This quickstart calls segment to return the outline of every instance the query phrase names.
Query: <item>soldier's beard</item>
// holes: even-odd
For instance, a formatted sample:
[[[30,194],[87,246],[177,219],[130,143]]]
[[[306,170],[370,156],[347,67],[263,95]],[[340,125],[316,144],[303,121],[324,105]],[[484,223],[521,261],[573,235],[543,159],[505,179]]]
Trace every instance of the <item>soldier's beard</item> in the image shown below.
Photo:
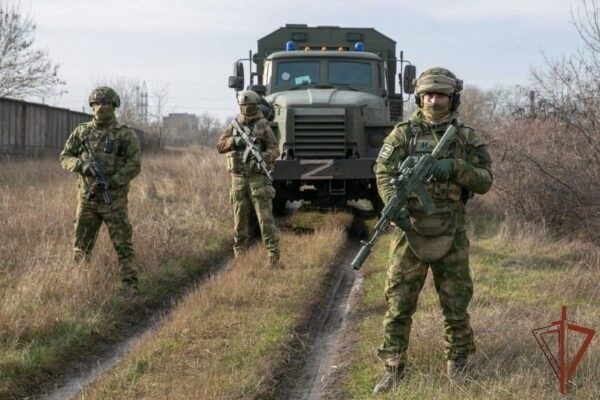
[[[114,110],[110,109],[98,109],[94,111],[94,121],[99,125],[106,125],[116,121],[116,118]]]
[[[440,120],[444,117],[450,113],[450,102],[446,103],[425,103],[422,108],[422,112],[427,120],[435,122]]]

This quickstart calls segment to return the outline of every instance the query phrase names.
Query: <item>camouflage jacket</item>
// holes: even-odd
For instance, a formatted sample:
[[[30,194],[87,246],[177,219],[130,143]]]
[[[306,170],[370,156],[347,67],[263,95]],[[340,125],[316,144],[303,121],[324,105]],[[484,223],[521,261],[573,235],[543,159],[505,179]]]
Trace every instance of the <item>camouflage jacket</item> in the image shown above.
[[[486,193],[492,185],[491,160],[485,142],[477,136],[472,128],[458,123],[457,134],[448,154],[444,158],[454,158],[454,172],[447,181],[441,182],[434,179],[428,186],[428,190],[433,198],[436,206],[440,211],[439,218],[448,218],[452,215],[452,221],[446,221],[451,227],[450,233],[465,229],[465,203],[474,193],[481,194]],[[394,189],[390,181],[398,175],[398,167],[408,155],[415,156],[431,152],[447,128],[449,123],[445,123],[437,125],[428,124],[423,118],[419,110],[411,116],[409,121],[398,124],[386,138],[377,159],[376,168],[376,175],[378,191],[385,204],[394,194]],[[435,218],[437,216],[427,217],[422,213],[422,207],[415,196],[409,203],[409,211],[413,222],[418,224],[420,219]],[[430,236],[436,236],[433,231]]]
[[[116,198],[127,195],[130,181],[139,174],[141,167],[141,155],[139,141],[134,131],[127,126],[115,123],[105,128],[98,127],[91,121],[78,125],[70,135],[59,157],[63,169],[80,174],[77,181],[79,196],[85,196],[94,181],[93,177],[81,175],[82,163],[90,160],[89,154],[83,149],[82,141],[87,136],[95,156],[106,175],[111,193]]]
[[[261,154],[269,169],[273,169],[275,160],[279,157],[280,153],[277,140],[267,121],[264,117],[255,118],[248,120],[241,114],[235,118],[242,127],[247,126],[251,132],[251,136],[255,137],[255,142],[261,150]],[[221,153],[227,153],[228,159],[228,171],[234,175],[247,176],[265,173],[250,164],[252,157],[248,157],[244,164],[242,157],[244,152],[244,148],[236,148],[234,142],[235,137],[240,135],[230,123],[223,134],[219,138],[217,144],[217,150]]]

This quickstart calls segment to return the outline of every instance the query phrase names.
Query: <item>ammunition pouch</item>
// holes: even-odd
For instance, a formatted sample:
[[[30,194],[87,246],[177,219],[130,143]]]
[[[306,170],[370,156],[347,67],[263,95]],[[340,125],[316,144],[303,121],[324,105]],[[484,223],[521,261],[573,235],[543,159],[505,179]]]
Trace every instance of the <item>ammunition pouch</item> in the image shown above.
[[[426,214],[420,204],[416,204],[416,200],[410,203],[415,206],[409,208],[413,229],[406,231],[406,237],[410,247],[418,258],[427,263],[435,262],[445,256],[451,249],[457,229],[457,204],[460,199],[460,186],[459,188],[457,201],[442,203],[436,202],[437,211],[433,214]],[[448,184],[440,186],[440,193],[444,193],[447,200],[449,197]],[[452,189],[451,197],[455,197],[455,189]]]
[[[227,166],[227,171],[232,174],[243,174],[244,170],[244,165],[242,161],[242,157],[240,153],[236,151],[231,151],[226,154]]]
[[[438,200],[449,200],[452,202],[457,202],[461,200],[462,190],[461,186],[455,183],[446,181],[435,181],[435,180],[427,185],[427,190],[431,195],[433,199]]]

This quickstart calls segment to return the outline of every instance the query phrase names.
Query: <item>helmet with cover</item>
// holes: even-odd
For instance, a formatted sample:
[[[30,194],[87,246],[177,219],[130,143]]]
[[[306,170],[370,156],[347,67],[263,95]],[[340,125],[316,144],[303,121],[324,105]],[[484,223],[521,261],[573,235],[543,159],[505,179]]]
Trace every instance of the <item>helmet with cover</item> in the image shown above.
[[[259,104],[261,99],[260,95],[255,92],[251,90],[246,90],[238,93],[238,104],[240,108],[241,113],[246,117],[257,117],[262,115],[260,109]]]
[[[255,92],[251,90],[247,90],[240,92],[238,95],[238,103],[239,105],[248,104],[258,104],[260,101],[260,96]]]
[[[449,96],[451,103],[451,107],[450,111],[455,111],[460,104],[460,93],[463,87],[463,81],[459,79],[450,71],[444,68],[438,67],[430,68],[421,73],[414,83],[416,95],[415,98],[416,104],[420,107],[422,107],[422,96],[427,93],[440,93]]]
[[[120,98],[116,91],[112,88],[102,86],[104,87],[97,87],[90,93],[89,98],[89,103],[90,107],[95,103],[110,103],[117,109],[120,105]]]

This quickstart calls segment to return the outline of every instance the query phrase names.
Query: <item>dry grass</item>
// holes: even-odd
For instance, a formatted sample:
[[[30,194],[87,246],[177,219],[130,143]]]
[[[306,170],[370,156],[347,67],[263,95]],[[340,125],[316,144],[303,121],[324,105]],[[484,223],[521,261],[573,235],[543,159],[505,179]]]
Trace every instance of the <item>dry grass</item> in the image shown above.
[[[74,178],[61,171],[55,159],[2,162],[0,173],[0,238],[0,304],[0,398],[21,398],[32,392],[78,351],[92,351],[94,344],[111,338],[132,312],[165,298],[192,277],[211,267],[220,256],[229,251],[231,224],[227,179],[222,158],[208,150],[155,155],[144,159],[143,174],[134,181],[129,201],[137,258],[142,275],[142,294],[132,301],[116,290],[116,256],[104,229],[90,265],[71,265],[71,246],[75,200]],[[284,271],[267,270],[262,264],[265,249],[257,247],[225,273],[204,283],[186,297],[157,332],[140,340],[130,356],[87,391],[80,398],[188,398],[233,399],[272,398],[280,372],[297,353],[305,338],[299,333],[308,309],[319,301],[330,273],[330,265],[343,245],[349,217],[302,214],[289,224],[293,232],[315,232],[309,235],[282,234]],[[426,282],[414,323],[409,358],[410,371],[403,386],[384,398],[429,399],[477,399],[496,400],[529,398],[560,399],[557,384],[531,334],[533,328],[544,326],[560,317],[560,305],[567,304],[570,319],[586,327],[600,328],[599,304],[600,252],[597,246],[581,241],[551,240],[548,230],[510,220],[498,224],[493,204],[471,204],[478,218],[473,221],[471,263],[476,293],[470,308],[478,348],[469,380],[452,386],[443,375],[442,318],[431,279]],[[381,338],[381,322],[384,311],[383,285],[389,238],[383,237],[364,269],[363,297],[350,328],[348,353],[339,365],[339,385],[329,398],[367,399],[382,370],[374,354]],[[599,343],[596,338],[575,375],[571,398],[585,399],[600,398]]]
[[[299,215],[309,221],[321,221],[313,234],[298,236],[292,233],[282,234],[282,260],[285,268],[281,270],[268,269],[264,265],[266,254],[262,247],[255,248],[232,264],[228,271],[205,283],[185,298],[156,334],[143,339],[126,360],[81,395],[81,399],[187,399],[239,399],[270,398],[279,370],[297,350],[289,346],[298,345],[303,339],[299,336],[308,309],[322,296],[332,265],[346,241],[344,230],[350,223],[349,216]],[[297,224],[306,226],[306,221]]]
[[[116,256],[104,227],[101,231],[90,265],[73,265],[71,244],[76,201],[74,175],[61,171],[57,159],[13,160],[2,163],[0,170],[0,235],[2,239],[0,246],[0,356],[0,396],[22,396],[46,380],[74,353],[91,347],[100,339],[111,338],[115,326],[138,307],[162,299],[185,279],[209,267],[216,254],[226,252],[230,239],[230,211],[228,201],[228,180],[223,161],[213,150],[196,149],[192,151],[154,155],[144,158],[142,174],[133,181],[129,199],[138,267],[142,273],[141,294],[133,303],[124,299],[116,287]]]
[[[418,310],[414,317],[409,352],[409,371],[403,384],[390,394],[377,398],[430,399],[556,399],[565,398],[558,392],[558,384],[532,334],[531,329],[545,326],[560,318],[561,305],[568,305],[568,318],[580,325],[597,329],[600,325],[598,306],[600,299],[600,287],[596,284],[600,279],[599,249],[596,245],[564,240],[551,240],[544,229],[504,222],[494,233],[481,231],[472,240],[471,268],[475,286],[475,294],[470,310],[478,351],[474,357],[469,379],[458,385],[449,383],[445,375],[443,355],[443,319],[430,275],[419,300]],[[388,238],[383,238],[368,265],[364,268],[365,278],[362,303],[354,317],[354,332],[347,332],[350,348],[341,364],[341,371],[337,379],[338,385],[327,398],[362,399],[376,398],[370,393],[383,370],[374,353],[381,340],[381,323],[386,307],[383,295],[384,271],[387,264]],[[600,361],[600,343],[596,337],[575,374],[568,399],[600,399],[600,371],[597,367]],[[571,336],[572,343],[577,344],[576,338]]]

